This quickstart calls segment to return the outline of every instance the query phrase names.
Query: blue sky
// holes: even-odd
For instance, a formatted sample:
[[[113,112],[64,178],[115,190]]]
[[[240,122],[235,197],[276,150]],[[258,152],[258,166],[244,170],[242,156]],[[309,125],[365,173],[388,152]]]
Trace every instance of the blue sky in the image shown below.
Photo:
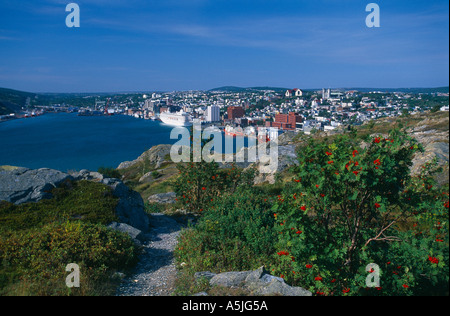
[[[364,87],[392,88],[409,87],[436,87],[449,85],[449,2],[440,0],[199,0],[0,0],[0,87],[36,92],[108,92],[131,91],[162,91],[208,89],[226,85],[245,86],[270,86],[309,89],[313,88]],[[366,6],[371,2],[377,3],[381,10],[381,28],[369,28],[365,26]],[[71,2],[79,4],[81,12],[81,28],[67,28],[65,6]]]

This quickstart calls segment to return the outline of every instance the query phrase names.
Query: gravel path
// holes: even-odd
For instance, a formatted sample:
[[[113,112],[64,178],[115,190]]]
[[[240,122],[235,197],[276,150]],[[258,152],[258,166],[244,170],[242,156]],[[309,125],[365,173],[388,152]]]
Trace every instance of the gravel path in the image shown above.
[[[149,241],[144,246],[144,252],[141,256],[138,264],[133,272],[132,276],[124,280],[117,290],[117,296],[167,296],[171,295],[174,289],[174,283],[176,275],[173,253],[177,243],[177,238],[182,227],[173,219],[162,214],[151,214],[150,219],[151,228],[150,233],[146,235]]]

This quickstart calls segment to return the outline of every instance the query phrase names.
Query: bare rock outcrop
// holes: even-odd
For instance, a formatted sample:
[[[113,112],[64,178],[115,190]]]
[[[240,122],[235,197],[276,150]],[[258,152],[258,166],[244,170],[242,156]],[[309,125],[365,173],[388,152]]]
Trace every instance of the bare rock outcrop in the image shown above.
[[[44,199],[50,199],[52,196],[50,192],[54,188],[67,181],[73,179],[70,175],[56,170],[48,169],[43,169],[33,170],[25,168],[12,168],[10,169],[0,169],[0,200],[7,201],[16,204],[20,204],[28,202],[37,202]]]
[[[101,173],[84,170],[70,174],[64,173],[60,171],[49,169],[41,169],[33,170],[25,168],[12,168],[4,169],[0,168],[0,200],[16,204],[22,204],[32,202],[38,202],[44,199],[52,199],[51,190],[63,184],[65,181],[92,181],[100,183],[110,187],[114,196],[119,199],[116,209],[116,214],[121,222],[127,224],[145,232],[149,229],[149,220],[147,215],[144,210],[144,203],[140,194],[130,189],[120,179],[105,178]]]
[[[117,169],[120,170],[126,169],[138,163],[146,161],[156,169],[160,168],[164,162],[168,162],[167,158],[170,156],[170,152],[172,145],[163,144],[165,145],[158,145],[153,147],[144,153],[139,157],[135,160],[126,162],[122,162]]]
[[[272,296],[276,295],[287,296],[312,296],[311,292],[303,288],[290,286],[285,283],[284,279],[270,275],[262,266],[258,269],[253,271],[231,272],[216,274],[209,272],[199,272],[195,274],[195,278],[204,278],[208,279],[211,286],[219,286],[231,288],[241,288],[249,292],[250,294],[260,296]],[[204,295],[207,293],[201,293]]]

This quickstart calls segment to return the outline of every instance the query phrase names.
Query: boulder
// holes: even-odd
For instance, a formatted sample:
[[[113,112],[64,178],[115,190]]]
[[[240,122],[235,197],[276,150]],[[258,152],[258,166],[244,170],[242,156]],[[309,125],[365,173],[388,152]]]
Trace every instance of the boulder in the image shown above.
[[[33,170],[25,168],[17,168],[12,170],[0,169],[0,200],[7,201],[16,204],[21,204],[29,202],[37,202],[43,199],[48,199],[52,198],[50,191],[66,181],[74,179],[70,175],[56,170],[48,169],[43,169]]]
[[[175,203],[176,193],[174,192],[170,192],[168,193],[156,194],[149,197],[148,200],[149,203],[171,204]]]
[[[273,296],[277,295],[286,296],[312,296],[311,292],[300,287],[289,286],[282,278],[271,275],[262,267],[254,271],[234,272],[228,272],[217,274],[209,272],[199,272],[195,274],[195,278],[206,278],[210,280],[209,282],[211,286],[220,286],[232,288],[242,288],[250,292],[251,294],[261,296]]]
[[[71,175],[76,181],[85,180],[90,181],[101,182],[104,178],[105,177],[101,174],[97,172],[93,172],[86,170],[80,170],[82,171],[72,173]]]
[[[233,288],[234,287],[241,287],[244,283],[247,277],[251,272],[252,271],[248,271],[244,272],[227,272],[215,275],[210,280],[210,285],[213,286],[220,286]]]
[[[117,179],[103,179],[102,183],[109,186],[112,189],[113,195],[119,198],[119,201],[116,207],[116,213],[122,223],[128,224],[144,232],[148,231],[149,227],[149,219],[145,211],[144,201],[139,193],[135,191],[130,189],[121,181]]]
[[[143,233],[138,229],[129,225],[122,223],[121,223],[114,222],[109,225],[108,224],[108,228],[121,232],[126,233],[130,236],[137,245],[141,245],[141,242],[145,241],[145,237]]]
[[[270,275],[269,273],[265,271],[264,267],[263,267],[251,272],[247,277],[245,281],[245,285],[247,289],[251,291],[254,295],[263,296],[271,296],[275,295],[288,296],[312,296],[312,293],[300,287],[294,287],[290,286],[285,283],[284,279]]]

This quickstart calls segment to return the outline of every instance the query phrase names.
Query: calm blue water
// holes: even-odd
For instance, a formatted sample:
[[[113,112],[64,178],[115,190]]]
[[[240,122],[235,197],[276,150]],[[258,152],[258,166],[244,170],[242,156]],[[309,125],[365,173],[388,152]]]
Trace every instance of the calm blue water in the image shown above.
[[[35,118],[23,119],[0,123],[0,165],[9,165],[25,167],[34,169],[41,168],[50,168],[63,171],[84,169],[95,170],[102,166],[117,167],[121,162],[133,160],[140,156],[143,152],[155,145],[162,144],[172,144],[177,141],[169,139],[172,128],[157,122],[142,120],[126,116],[96,117],[80,117],[75,114],[60,113],[58,114],[48,114]]]
[[[39,117],[16,120],[0,123],[0,165],[8,165],[24,167],[33,169],[44,168],[49,168],[63,171],[87,169],[96,171],[101,166],[116,168],[121,162],[134,160],[147,150],[158,144],[175,144],[178,140],[170,140],[170,133],[173,128],[158,122],[144,120],[122,115],[106,117],[101,116],[95,117],[80,117],[75,114],[60,113],[58,114],[47,114]]]

